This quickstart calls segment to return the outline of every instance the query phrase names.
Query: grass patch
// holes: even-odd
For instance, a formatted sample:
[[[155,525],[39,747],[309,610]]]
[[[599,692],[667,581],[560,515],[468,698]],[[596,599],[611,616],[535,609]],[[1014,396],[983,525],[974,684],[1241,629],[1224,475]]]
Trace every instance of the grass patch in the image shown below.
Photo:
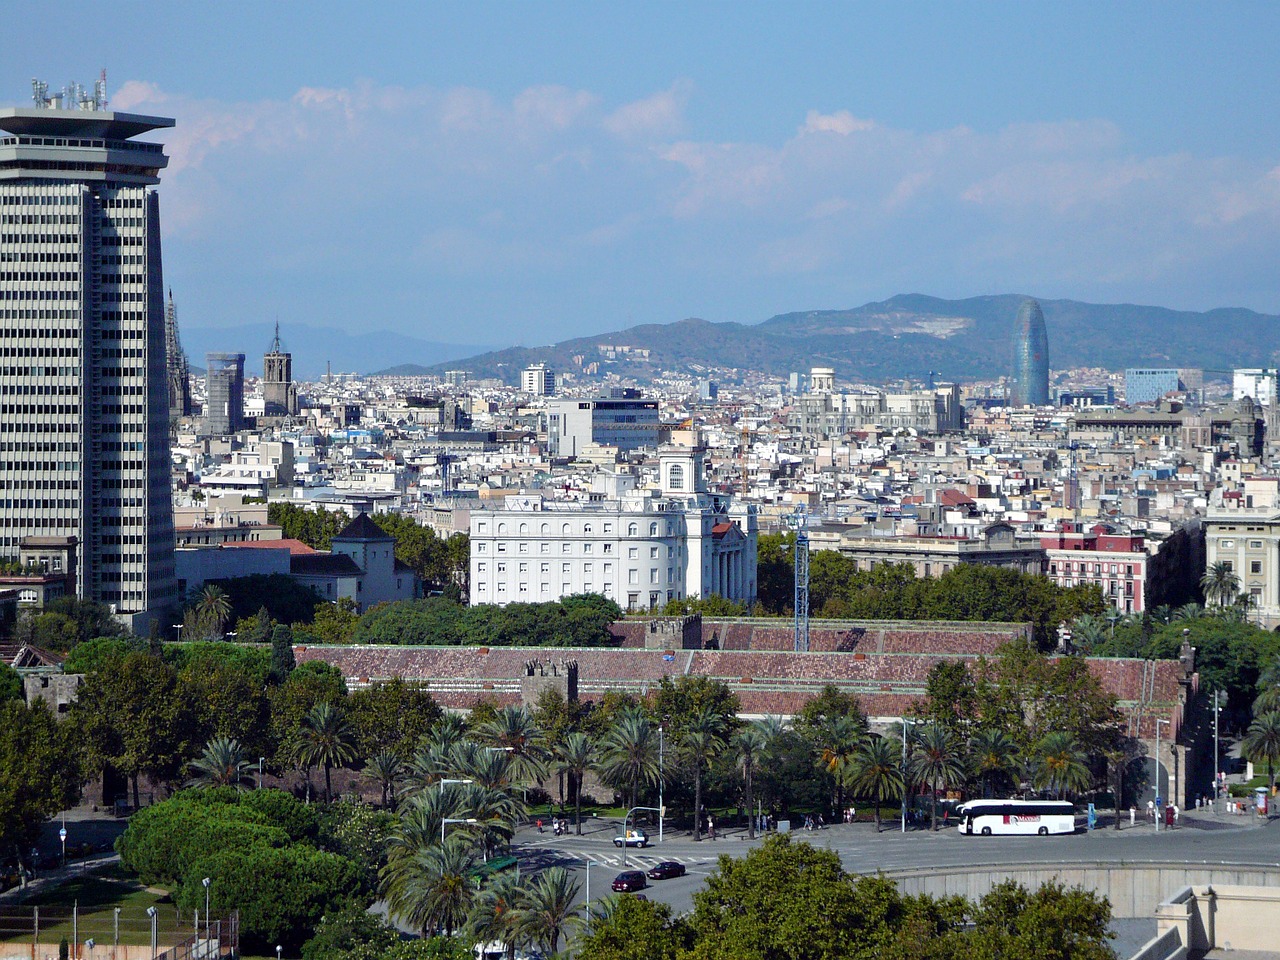
[[[35,933],[35,917],[39,912],[39,944],[55,944],[64,936],[70,941],[74,935],[81,942],[91,938],[99,944],[110,945],[115,937],[115,910],[119,908],[119,943],[133,945],[150,944],[151,922],[145,911],[152,906],[157,909],[157,934],[160,945],[176,943],[193,933],[194,917],[180,917],[168,894],[150,892],[115,865],[99,872],[71,879],[59,885],[41,890],[19,904],[7,904],[0,908],[0,943],[31,943]]]

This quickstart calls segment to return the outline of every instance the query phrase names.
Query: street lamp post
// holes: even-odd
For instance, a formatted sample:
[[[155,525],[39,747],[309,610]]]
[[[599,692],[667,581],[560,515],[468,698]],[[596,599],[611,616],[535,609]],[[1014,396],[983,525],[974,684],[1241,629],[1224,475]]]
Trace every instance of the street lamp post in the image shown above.
[[[206,905],[205,920],[205,939],[207,944],[209,937],[209,928],[210,894],[211,878],[205,877],[201,881],[204,888]]]
[[[158,947],[158,938],[157,921],[158,911],[155,905],[147,908],[146,913],[151,922],[151,956],[152,960],[156,960]]]
[[[1156,795],[1156,832],[1160,832],[1160,825],[1163,814],[1163,805],[1167,798],[1162,798],[1160,794],[1161,787],[1160,762],[1160,726],[1171,722],[1166,719],[1156,718],[1156,728],[1155,777],[1156,782],[1154,788]]]
[[[913,719],[903,716],[902,721],[902,752],[901,769],[903,781],[902,792],[902,808],[901,831],[905,835],[907,820],[907,781],[906,776],[907,756],[908,724],[913,723]]]
[[[659,843],[663,843],[663,825],[665,809],[663,798],[664,764],[664,726],[660,724],[659,731]],[[695,811],[695,819],[699,813]]]
[[[68,834],[65,824],[65,815],[59,831],[59,835],[61,846],[61,853],[62,865],[65,870],[67,862],[66,853],[66,842]]]
[[[181,640],[181,632],[183,628],[183,624],[181,623],[170,625],[177,630],[177,641],[180,642]]]
[[[1220,813],[1218,801],[1219,767],[1219,692],[1215,687],[1214,694],[1214,759],[1213,782],[1213,798],[1215,811]]]
[[[470,824],[474,824],[478,822],[476,818],[442,818],[441,829],[441,843],[444,844],[445,840],[445,829],[448,824],[456,824],[461,823]]]
[[[261,756],[260,755],[258,763],[258,777],[256,789],[261,789],[263,777],[265,757]]]

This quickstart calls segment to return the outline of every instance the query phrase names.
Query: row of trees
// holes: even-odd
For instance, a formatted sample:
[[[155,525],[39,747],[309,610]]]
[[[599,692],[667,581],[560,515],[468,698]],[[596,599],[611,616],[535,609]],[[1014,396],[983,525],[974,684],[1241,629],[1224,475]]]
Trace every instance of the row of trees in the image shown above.
[[[961,563],[940,576],[917,578],[911,564],[880,564],[872,570],[855,570],[855,561],[836,551],[823,550],[810,553],[810,602],[813,615],[826,618],[909,620],[963,620],[1032,623],[1037,642],[1043,650],[1052,645],[1058,624],[1071,621],[1083,614],[1102,615],[1106,604],[1099,586],[1091,584],[1062,589],[1047,578],[997,567]],[[789,614],[794,597],[793,534],[760,536],[758,554],[758,593],[761,612],[767,615]]]

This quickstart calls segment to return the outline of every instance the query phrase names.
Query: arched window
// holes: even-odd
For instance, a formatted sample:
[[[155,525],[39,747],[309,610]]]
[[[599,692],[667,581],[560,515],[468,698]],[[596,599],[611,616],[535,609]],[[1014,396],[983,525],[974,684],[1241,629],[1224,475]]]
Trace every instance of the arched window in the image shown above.
[[[528,524],[525,522],[521,522],[519,525],[519,533],[523,535],[528,533]]]
[[[549,524],[545,522],[541,524],[540,531],[541,535],[549,535],[550,529]]]
[[[674,491],[680,491],[684,489],[684,469],[682,464],[672,464],[669,469],[669,488]]]
[[[562,535],[568,536],[571,532],[571,524],[566,522],[562,526]]]
[[[650,524],[650,536],[655,538],[658,534],[658,524],[655,522]]]
[[[584,535],[592,535],[592,527],[589,523],[584,525]]]
[[[506,522],[500,522],[497,526],[497,533],[502,534],[506,533],[507,527]]]
[[[638,535],[638,525],[634,522],[629,524],[627,532],[629,536],[634,537]]]

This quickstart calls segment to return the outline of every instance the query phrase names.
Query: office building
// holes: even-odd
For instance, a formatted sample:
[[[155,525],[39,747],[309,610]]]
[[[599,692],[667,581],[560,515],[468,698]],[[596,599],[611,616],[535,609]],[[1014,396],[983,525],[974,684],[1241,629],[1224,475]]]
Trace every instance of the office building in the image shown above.
[[[35,82],[32,107],[0,109],[0,436],[0,554],[16,559],[24,537],[75,539],[77,593],[109,605],[136,627],[178,602],[174,577],[174,535],[169,476],[169,399],[158,193],[154,189],[167,162],[162,145],[135,138],[174,124],[171,119],[108,111],[103,79],[90,94],[77,86],[51,95],[46,84]]]
[[[204,434],[210,436],[223,436],[233,434],[244,427],[244,372],[245,354],[209,353],[206,357],[206,402],[204,416]]]
[[[548,402],[548,445],[552,456],[575,457],[584,453],[589,444],[613,447],[622,453],[644,448],[656,448],[659,441],[659,419],[658,400],[642,398],[637,390],[626,388],[615,388],[606,396],[583,399],[559,399]]]
[[[1232,399],[1237,401],[1246,398],[1250,398],[1262,406],[1269,407],[1275,404],[1280,382],[1280,370],[1255,368],[1233,370],[1233,388]]]
[[[935,434],[961,430],[964,424],[959,385],[951,383],[941,383],[922,391],[895,394],[867,388],[854,392],[834,392],[834,371],[830,368],[813,368],[808,380],[813,389],[795,399],[788,417],[788,426],[807,436],[823,439],[841,438],[854,431],[874,429],[892,432],[908,430],[923,434]]]
[[[297,416],[299,411],[297,387],[292,380],[292,358],[290,353],[283,351],[279,335],[279,326],[277,322],[275,330],[275,335],[269,350],[264,356],[263,396],[265,417]]]
[[[169,409],[171,424],[181,418],[191,416],[193,411],[190,387],[190,371],[188,358],[182,348],[179,335],[175,303],[171,289],[165,309],[165,328],[166,362]]]
[[[1025,299],[1019,309],[1014,329],[1013,358],[1009,388],[1009,407],[1046,406],[1049,402],[1048,384],[1049,362],[1047,332],[1041,305],[1035,299]]]
[[[545,602],[580,593],[601,593],[629,611],[658,608],[670,600],[715,595],[746,604],[755,600],[758,527],[754,505],[741,505],[705,490],[705,450],[673,447],[660,452],[660,489],[641,490],[633,474],[602,475],[588,502],[551,501],[535,495],[508,496],[500,509],[470,510],[470,598],[472,603]]]
[[[1127,404],[1154,403],[1168,394],[1178,392],[1184,388],[1181,381],[1178,368],[1128,368],[1125,372],[1125,400]]]
[[[555,393],[555,377],[553,372],[544,362],[528,366],[523,369],[521,377],[521,392],[535,396],[549,396]]]

